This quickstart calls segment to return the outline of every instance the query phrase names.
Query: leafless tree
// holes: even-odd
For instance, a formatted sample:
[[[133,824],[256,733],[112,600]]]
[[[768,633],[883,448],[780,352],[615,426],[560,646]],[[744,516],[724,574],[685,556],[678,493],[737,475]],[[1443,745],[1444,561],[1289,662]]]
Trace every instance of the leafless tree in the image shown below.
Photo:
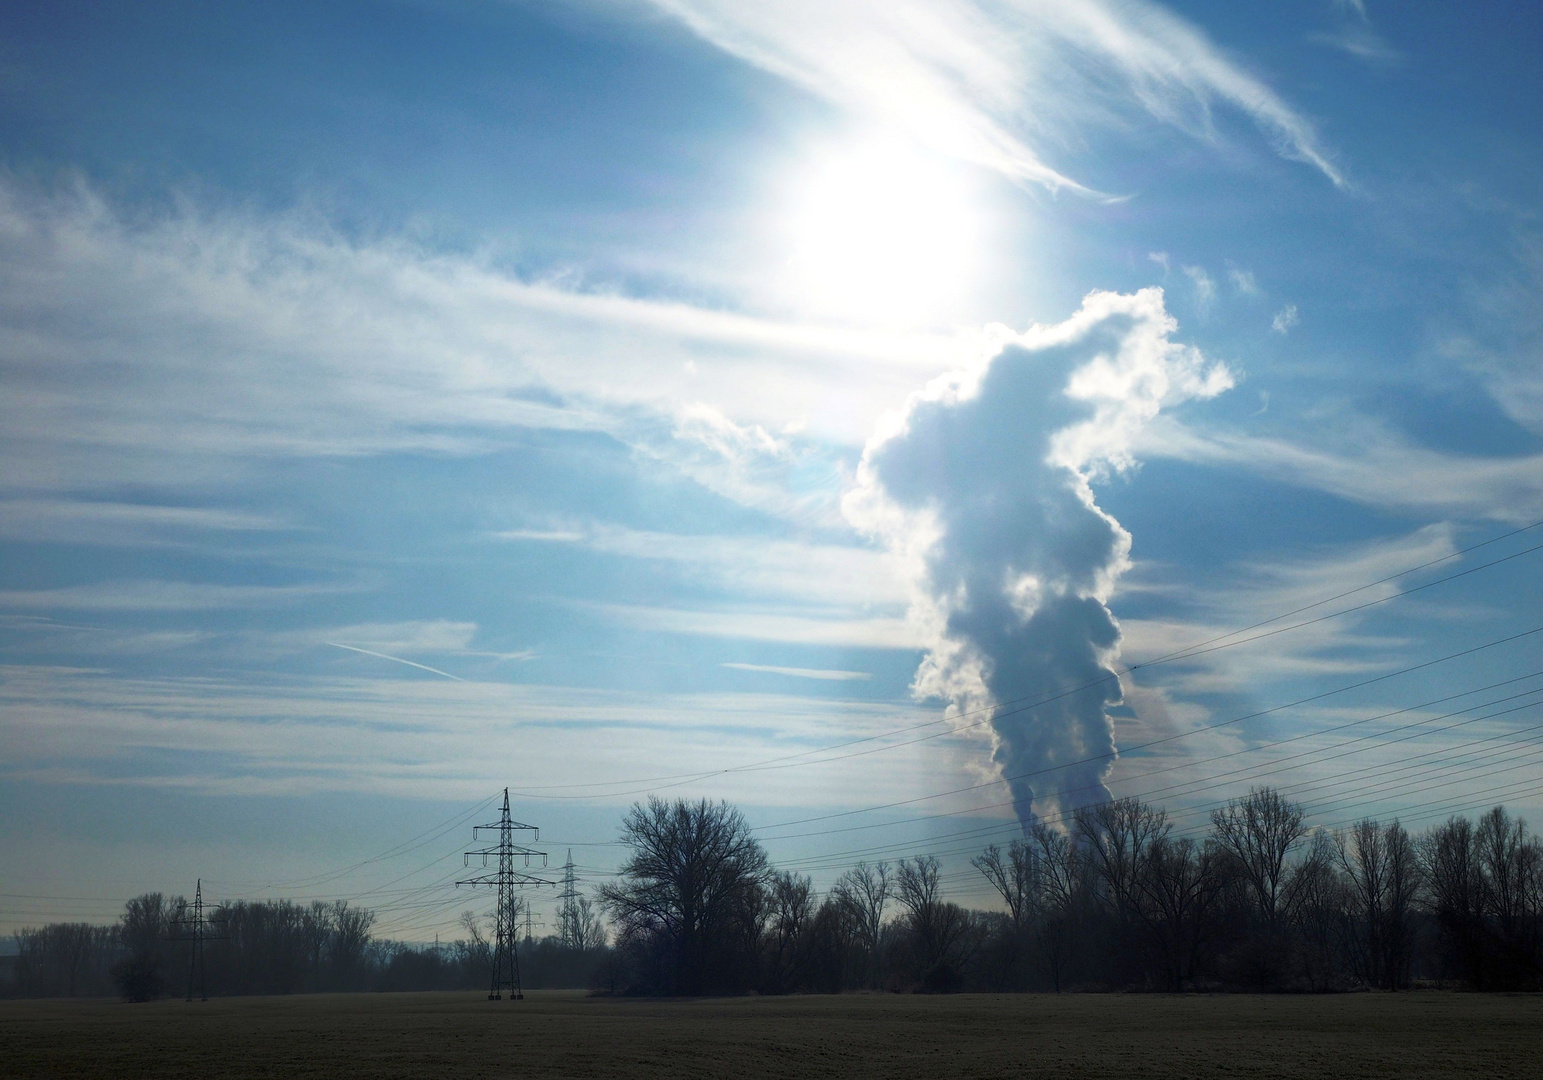
[[[1212,821],[1215,839],[1230,856],[1247,885],[1255,906],[1272,936],[1277,934],[1294,901],[1288,869],[1288,857],[1307,832],[1302,806],[1289,802],[1273,789],[1266,787],[1252,790],[1246,798],[1232,800],[1227,806],[1213,812]]]
[[[906,923],[918,948],[924,980],[937,981],[944,976],[944,968],[960,958],[954,952],[970,928],[967,913],[957,905],[945,902],[941,887],[941,865],[935,856],[922,856],[901,861],[896,873],[895,896],[906,912]]]
[[[1475,847],[1483,885],[1485,905],[1504,935],[1509,935],[1525,914],[1526,884],[1526,860],[1524,854],[1528,840],[1527,827],[1524,821],[1511,818],[1503,807],[1497,806],[1482,816],[1475,831]]]
[[[757,945],[761,913],[760,893],[768,874],[768,859],[739,811],[724,803],[673,801],[651,797],[647,805],[635,804],[623,820],[621,839],[631,850],[617,881],[601,887],[600,897],[623,935],[635,941],[646,938],[668,970],[669,990],[693,995],[711,989],[734,959],[728,954]]]
[[[800,982],[808,934],[814,915],[812,880],[808,877],[779,871],[771,876],[767,892],[770,906],[770,928],[768,936],[768,976],[772,990],[783,991],[796,988]]]
[[[574,917],[574,924],[572,928],[573,947],[580,951],[588,951],[602,948],[606,943],[606,933],[604,925],[589,898],[581,895],[575,900]]]
[[[1052,987],[1058,994],[1062,989],[1074,948],[1074,927],[1079,899],[1084,894],[1082,864],[1077,848],[1069,836],[1037,821],[1030,827],[1029,842],[1033,848],[1035,869],[1034,884],[1037,913],[1034,923],[1035,944],[1050,976]]]
[[[1189,838],[1175,839],[1164,836],[1147,846],[1135,880],[1141,916],[1157,945],[1171,989],[1181,991],[1193,978],[1202,949],[1206,946],[1213,926],[1213,909],[1223,886],[1222,854],[1214,844],[1199,845]]]
[[[345,901],[335,901],[330,912],[329,959],[333,965],[335,977],[348,981],[363,966],[371,939],[371,933],[376,917],[374,912],[366,908],[352,907]]]
[[[875,865],[859,862],[838,879],[831,892],[854,928],[864,953],[864,980],[867,985],[873,986],[877,973],[884,914],[892,889],[888,863],[881,861]]]
[[[1133,797],[1080,808],[1075,812],[1075,827],[1084,855],[1106,901],[1119,916],[1126,919],[1137,918],[1141,898],[1138,884],[1142,868],[1154,845],[1166,838],[1171,828],[1164,810],[1143,803]]]
[[[996,844],[988,846],[982,854],[972,860],[972,864],[1002,897],[1008,908],[1008,912],[1014,931],[1020,934],[1027,928],[1037,909],[1037,880],[1039,876],[1036,852],[1024,841],[1015,839],[1010,843],[1006,860]]]
[[[1454,815],[1446,822],[1426,830],[1416,842],[1416,853],[1421,863],[1426,889],[1426,904],[1436,921],[1442,952],[1442,964],[1479,989],[1487,982],[1483,928],[1483,875],[1479,862],[1472,823],[1466,818]]]
[[[1339,867],[1338,849],[1333,834],[1318,829],[1312,833],[1306,852],[1290,869],[1290,891],[1295,900],[1291,907],[1292,923],[1296,938],[1294,956],[1297,972],[1311,990],[1323,992],[1338,984],[1340,946],[1344,938],[1342,916],[1350,901],[1345,878]]]
[[[1536,838],[1530,836],[1525,821],[1512,817],[1499,805],[1481,817],[1473,837],[1481,885],[1481,901],[1500,969],[1497,973],[1504,985],[1517,987],[1535,984],[1543,977],[1543,885],[1543,851]]]
[[[1412,842],[1397,820],[1385,827],[1371,819],[1364,819],[1336,837],[1339,861],[1351,885],[1352,901],[1348,930],[1351,958],[1357,974],[1369,985],[1394,989],[1407,984],[1411,927],[1411,911],[1419,882],[1419,869]]]

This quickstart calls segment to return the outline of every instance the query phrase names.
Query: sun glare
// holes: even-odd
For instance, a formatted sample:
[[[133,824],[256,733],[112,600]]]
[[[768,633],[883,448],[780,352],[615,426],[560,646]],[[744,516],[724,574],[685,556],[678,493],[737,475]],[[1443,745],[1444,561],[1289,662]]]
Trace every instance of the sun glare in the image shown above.
[[[788,301],[802,311],[851,322],[908,325],[951,321],[973,286],[979,270],[982,231],[975,192],[960,168],[899,143],[871,142],[821,155],[794,178],[781,227],[786,252],[784,288]]]

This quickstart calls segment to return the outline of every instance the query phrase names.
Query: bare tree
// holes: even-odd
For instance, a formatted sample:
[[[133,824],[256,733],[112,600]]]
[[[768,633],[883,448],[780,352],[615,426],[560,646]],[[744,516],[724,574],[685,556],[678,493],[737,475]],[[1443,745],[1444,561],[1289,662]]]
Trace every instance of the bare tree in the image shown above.
[[[873,986],[877,977],[884,914],[892,886],[888,863],[882,861],[873,866],[861,861],[840,877],[831,892],[853,925],[864,953],[864,980],[867,985]]]
[[[1397,820],[1384,828],[1373,819],[1364,819],[1336,837],[1339,861],[1351,884],[1352,900],[1349,928],[1350,953],[1355,971],[1368,985],[1395,989],[1407,984],[1412,908],[1419,881],[1419,870],[1412,842]]]
[[[329,958],[333,966],[335,977],[346,982],[364,965],[376,916],[372,910],[350,906],[347,901],[335,901],[330,914],[331,932],[329,938]]]
[[[1138,909],[1158,948],[1171,989],[1180,991],[1193,978],[1202,949],[1207,943],[1212,926],[1212,909],[1223,885],[1221,852],[1215,845],[1198,845],[1189,838],[1175,840],[1164,836],[1147,847],[1137,873],[1135,886],[1140,898]]]
[[[1475,836],[1475,847],[1482,876],[1485,904],[1503,935],[1509,935],[1524,915],[1525,875],[1523,852],[1527,842],[1527,827],[1524,821],[1510,818],[1503,806],[1496,806],[1480,818]]]
[[[801,979],[806,939],[814,914],[812,881],[809,877],[783,872],[772,874],[767,892],[771,909],[769,941],[768,974],[772,990],[782,992],[797,988]]]
[[[1153,846],[1167,836],[1171,827],[1163,810],[1143,803],[1133,797],[1080,808],[1075,812],[1075,826],[1086,858],[1107,903],[1123,918],[1134,918],[1139,914],[1140,897],[1138,885],[1141,869]]]
[[[482,924],[482,918],[469,909],[462,912],[459,918],[460,925],[468,934],[468,949],[479,966],[491,965],[492,951]]]
[[[44,929],[52,935],[52,949],[66,978],[66,991],[69,997],[75,997],[86,973],[100,962],[100,957],[111,948],[113,935],[110,928],[83,923],[52,924]]]
[[[1390,990],[1409,986],[1414,944],[1413,908],[1421,886],[1420,866],[1411,838],[1396,819],[1384,831],[1383,840],[1387,863],[1387,880],[1386,923],[1383,935],[1384,947],[1384,966]]]
[[[1338,982],[1340,947],[1343,937],[1342,915],[1349,905],[1348,887],[1339,866],[1338,848],[1332,834],[1320,830],[1313,832],[1306,854],[1290,870],[1292,925],[1296,935],[1296,958],[1298,972],[1312,991],[1332,989]]]
[[[1307,832],[1302,807],[1288,801],[1272,788],[1253,789],[1246,798],[1232,800],[1226,807],[1213,811],[1212,818],[1215,839],[1230,856],[1248,886],[1256,908],[1272,935],[1277,934],[1294,898],[1290,889],[1291,879],[1287,872],[1288,857]]]
[[[1038,873],[1036,852],[1023,841],[1015,839],[1010,844],[1005,862],[1000,849],[996,844],[988,846],[982,854],[972,860],[972,864],[1002,897],[1008,908],[1008,912],[1015,932],[1022,933],[1028,926],[1038,907],[1037,885]]]
[[[1474,987],[1482,989],[1486,982],[1483,930],[1483,873],[1479,863],[1472,822],[1455,814],[1447,822],[1430,828],[1419,837],[1416,848],[1422,867],[1426,889],[1426,905],[1436,919],[1444,967],[1453,968]]]
[[[1047,969],[1054,991],[1061,992],[1073,951],[1073,934],[1079,897],[1084,895],[1082,865],[1077,848],[1068,836],[1037,821],[1030,829],[1029,840],[1033,846],[1035,858],[1034,888],[1036,895],[1035,943]]]
[[[159,995],[164,984],[163,973],[168,963],[170,943],[186,908],[186,901],[179,897],[172,901],[160,892],[144,893],[126,902],[124,912],[120,919],[119,934],[125,953],[112,968],[114,980],[124,998],[134,1001],[148,1001]]]
[[[606,943],[606,930],[590,899],[581,895],[575,901],[573,913],[572,938],[572,945],[581,952],[602,948]]]
[[[906,922],[918,951],[923,983],[934,989],[950,989],[957,978],[957,948],[971,928],[968,915],[960,906],[944,901],[941,885],[941,866],[935,856],[921,856],[910,860],[901,860],[896,873],[895,888],[896,898],[906,911]]]
[[[1505,986],[1519,988],[1537,984],[1543,977],[1543,873],[1543,848],[1530,836],[1525,821],[1512,818],[1498,805],[1480,819],[1473,838],[1480,875],[1482,903],[1498,966],[1497,976]]]
[[[600,896],[624,936],[635,942],[644,942],[663,965],[670,992],[696,994],[717,987],[736,960],[730,954],[755,946],[759,929],[747,926],[761,915],[759,896],[768,874],[768,858],[739,812],[725,803],[665,801],[653,796],[646,805],[635,804],[623,821],[621,839],[632,850],[617,881],[601,887]]]

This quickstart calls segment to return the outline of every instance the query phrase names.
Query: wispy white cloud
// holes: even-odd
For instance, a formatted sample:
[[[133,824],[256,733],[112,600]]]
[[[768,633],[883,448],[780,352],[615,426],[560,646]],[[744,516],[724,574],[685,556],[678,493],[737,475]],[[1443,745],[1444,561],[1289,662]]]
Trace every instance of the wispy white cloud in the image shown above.
[[[1311,41],[1334,48],[1366,62],[1381,65],[1396,64],[1403,60],[1403,54],[1391,46],[1368,26],[1354,24],[1341,27],[1333,31],[1308,35]]]
[[[6,717],[6,739],[0,742],[0,768],[6,775],[75,783],[128,783],[229,794],[282,794],[327,791],[356,791],[443,799],[479,797],[496,785],[525,783],[529,800],[549,796],[624,804],[638,797],[637,778],[710,774],[695,784],[660,783],[658,789],[772,805],[858,805],[921,794],[961,764],[949,739],[879,755],[868,763],[724,774],[724,770],[925,721],[929,716],[917,706],[764,693],[661,694],[421,678],[313,679],[267,684],[208,678],[135,678],[65,669],[13,665],[0,669],[0,714]]]
[[[1403,59],[1403,55],[1386,42],[1373,28],[1364,0],[1336,0],[1335,6],[1339,14],[1336,26],[1330,31],[1309,35],[1309,40],[1335,48],[1357,58],[1370,63],[1386,65],[1396,63]]]
[[[924,648],[927,638],[921,629],[902,617],[854,617],[839,611],[823,617],[806,611],[780,613],[759,608],[707,609],[666,608],[635,605],[606,604],[594,606],[598,611],[622,624],[643,630],[738,640],[754,640],[794,644],[886,649],[917,650]]]
[[[1543,235],[1532,226],[1530,211],[1512,212],[1527,223],[1517,227],[1505,269],[1469,286],[1469,300],[1472,316],[1465,331],[1447,334],[1440,347],[1445,358],[1467,366],[1483,379],[1497,405],[1516,423],[1543,435],[1543,301]]]
[[[0,606],[38,611],[63,610],[94,611],[190,611],[270,607],[297,603],[320,596],[352,591],[352,586],[324,585],[253,586],[170,581],[141,580],[111,582],[46,589],[0,591]]]
[[[1243,269],[1236,266],[1229,266],[1229,277],[1236,292],[1242,295],[1255,296],[1262,294],[1253,271]]]
[[[724,662],[720,666],[731,669],[776,674],[798,678],[826,681],[858,681],[871,679],[871,673],[859,671],[803,668],[731,662]]]
[[[522,528],[520,529],[503,530],[493,534],[496,539],[514,541],[529,541],[543,543],[571,543],[586,540],[587,534],[583,531],[563,529],[550,529]]]
[[[1160,419],[1142,432],[1140,453],[1202,464],[1237,467],[1280,482],[1325,491],[1368,506],[1421,510],[1454,517],[1524,523],[1543,517],[1543,455],[1496,457],[1452,454],[1417,446],[1368,419],[1355,419],[1335,431],[1319,431],[1296,440],[1256,436],[1229,429],[1203,429]]]
[[[1214,303],[1217,293],[1215,282],[1202,266],[1185,265],[1182,269],[1190,279],[1194,290],[1196,303],[1202,312],[1207,311]]]
[[[1049,189],[1089,190],[1047,161],[1040,147],[1062,141],[1079,127],[1135,111],[1200,137],[1213,139],[1212,109],[1220,104],[1245,114],[1269,134],[1281,154],[1317,168],[1339,186],[1346,181],[1306,119],[1261,81],[1226,56],[1199,29],[1162,6],[1142,0],[1015,0],[994,4],[965,0],[791,0],[770,5],[729,0],[653,0],[715,46],[807,89],[870,122],[907,132],[932,149]]]
[[[828,612],[834,607],[870,609],[876,607],[903,610],[908,594],[904,580],[890,553],[860,544],[845,545],[759,536],[669,533],[630,529],[604,523],[591,523],[550,530],[518,530],[494,534],[497,538],[530,539],[533,532],[537,541],[573,543],[595,552],[643,560],[672,562],[689,571],[693,580],[731,590],[738,596],[805,604]]]
[[[1139,666],[1125,681],[1139,690],[1129,695],[1143,739],[1163,735],[1168,718],[1179,712],[1188,719],[1183,728],[1199,728],[1216,718],[1195,702],[1216,693],[1258,704],[1288,700],[1303,680],[1319,688],[1407,664],[1411,642],[1375,629],[1388,609],[1368,609],[1248,641],[1251,636],[1358,604],[1396,597],[1409,582],[1388,581],[1331,604],[1261,627],[1259,623],[1456,552],[1453,529],[1437,524],[1402,535],[1337,545],[1274,561],[1256,559],[1215,567],[1203,585],[1185,584],[1176,615],[1121,619],[1122,646],[1127,662]],[[1158,752],[1170,764],[1247,744],[1242,732],[1226,730]],[[1195,649],[1195,655],[1152,666],[1151,660]],[[1291,728],[1302,721],[1294,714],[1271,721]]]
[[[826,439],[857,445],[871,420],[925,377],[978,348],[979,337],[921,333],[888,334],[783,322],[602,292],[578,292],[510,276],[479,257],[442,256],[394,240],[347,240],[311,217],[203,213],[192,203],[127,221],[86,186],[46,194],[7,179],[0,183],[0,371],[8,390],[0,400],[0,487],[32,500],[132,483],[164,490],[229,481],[253,459],[309,455],[353,455],[395,450],[478,451],[522,428],[600,430],[719,486],[725,493],[776,508],[775,470],[809,466],[804,445]],[[259,524],[209,512],[199,522],[205,528]],[[831,515],[789,499],[788,513]],[[795,447],[783,434],[792,424],[806,432]]]
[[[1296,304],[1288,304],[1274,314],[1271,325],[1272,332],[1285,335],[1300,322],[1300,315]]]
[[[267,639],[275,643],[285,642],[302,647],[310,647],[320,640],[332,644],[341,643],[394,653],[432,652],[437,653],[466,653],[470,651],[479,626],[472,622],[441,619],[432,619],[333,626],[311,631],[289,631],[282,637],[267,634]]]
[[[168,537],[210,531],[226,533],[281,530],[287,527],[284,522],[270,516],[236,510],[185,506],[173,506],[88,500],[22,498],[0,500],[0,537],[22,541],[87,542],[98,544],[135,544],[165,541]]]

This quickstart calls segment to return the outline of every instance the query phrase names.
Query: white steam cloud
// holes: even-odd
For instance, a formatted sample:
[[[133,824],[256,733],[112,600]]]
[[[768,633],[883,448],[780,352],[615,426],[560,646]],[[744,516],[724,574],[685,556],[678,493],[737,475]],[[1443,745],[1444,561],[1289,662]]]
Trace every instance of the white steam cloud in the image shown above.
[[[937,378],[876,432],[864,452],[856,484],[844,503],[849,520],[896,551],[913,574],[912,618],[923,626],[929,647],[912,687],[918,696],[947,699],[953,712],[994,707],[992,760],[1009,781],[1020,820],[1031,822],[1036,803],[1063,810],[1109,797],[1104,783],[1115,747],[1107,708],[1122,697],[1113,668],[1120,644],[1120,628],[1107,606],[1116,581],[1129,565],[1130,536],[1095,500],[1092,482],[1133,467],[1132,442],[1138,430],[1165,408],[1189,399],[1212,397],[1234,385],[1228,369],[1169,339],[1177,324],[1166,312],[1162,289],[1149,288],[1132,295],[1092,292],[1072,318],[1055,326],[1034,326],[1021,335],[999,328],[999,348],[978,367]]]

